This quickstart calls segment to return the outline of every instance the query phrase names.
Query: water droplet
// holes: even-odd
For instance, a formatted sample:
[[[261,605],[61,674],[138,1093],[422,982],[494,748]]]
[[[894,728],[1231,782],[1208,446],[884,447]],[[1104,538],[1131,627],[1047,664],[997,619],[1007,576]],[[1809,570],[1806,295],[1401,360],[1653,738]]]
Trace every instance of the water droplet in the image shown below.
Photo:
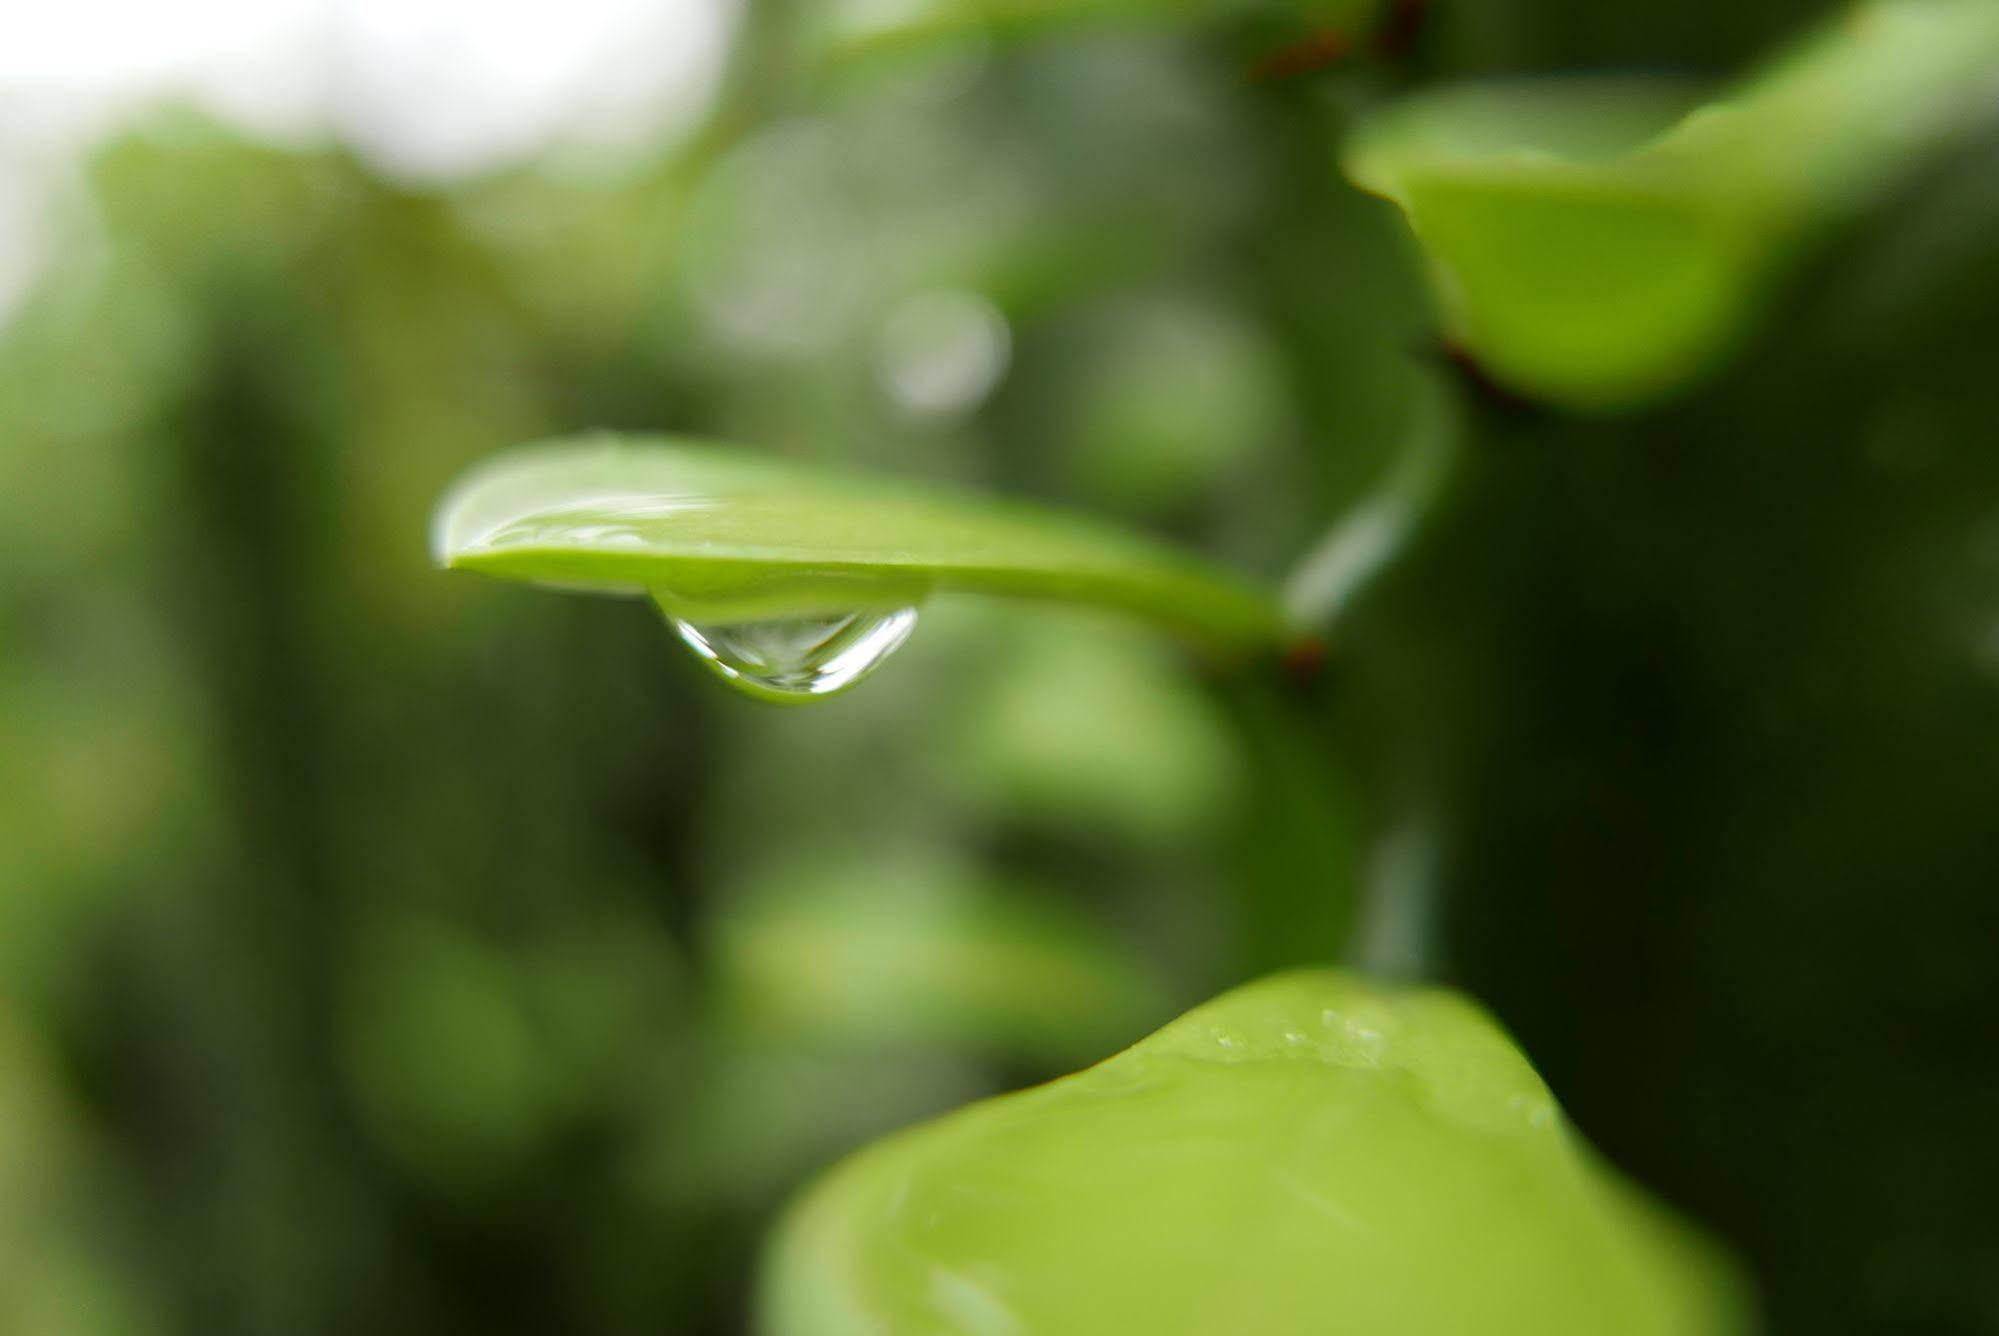
[[[689,647],[725,679],[758,695],[799,700],[827,696],[857,683],[887,659],[907,638],[918,616],[915,607],[867,609],[840,614],[704,625],[677,617],[669,618],[678,634]]]

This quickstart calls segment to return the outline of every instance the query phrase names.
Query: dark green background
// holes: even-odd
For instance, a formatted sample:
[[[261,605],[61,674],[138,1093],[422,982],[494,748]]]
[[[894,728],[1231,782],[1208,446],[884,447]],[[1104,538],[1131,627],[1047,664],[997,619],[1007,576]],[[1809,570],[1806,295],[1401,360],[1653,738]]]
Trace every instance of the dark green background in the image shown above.
[[[1342,951],[1356,899],[1383,884],[1430,915],[1417,943],[1372,925],[1373,956],[1466,986],[1510,1025],[1582,1129],[1620,1165],[1741,1250],[1777,1331],[1999,1332],[1999,1005],[1990,965],[1999,919],[1999,131],[1969,135],[1813,258],[1739,358],[1670,405],[1581,421],[1465,391],[1474,423],[1460,479],[1411,553],[1361,605],[1315,681],[1209,667],[1138,628],[1047,608],[940,605],[873,683],[821,710],[761,709],[704,677],[640,604],[560,598],[430,572],[428,508],[464,464],[512,441],[602,426],[682,431],[1089,507],[1274,579],[1390,459],[1412,396],[1439,361],[1412,251],[1387,208],[1339,182],[1334,151],[1351,110],[1395,89],[1466,74],[1602,67],[1730,75],[1826,7],[1734,1],[1441,3],[1411,52],[1284,81],[1248,77],[1262,35],[1102,30],[807,82],[789,64],[783,7],[759,5],[716,127],[641,170],[514,174],[439,191],[392,186],[344,154],[259,148],[177,112],[102,147],[89,165],[94,212],[0,341],[0,1329],[42,1332],[737,1331],[757,1239],[786,1192],[844,1148],[973,1097],[1087,1063],[1237,980]],[[1011,370],[975,412],[912,416],[882,391],[882,329],[912,292],[975,291],[1010,322]]]

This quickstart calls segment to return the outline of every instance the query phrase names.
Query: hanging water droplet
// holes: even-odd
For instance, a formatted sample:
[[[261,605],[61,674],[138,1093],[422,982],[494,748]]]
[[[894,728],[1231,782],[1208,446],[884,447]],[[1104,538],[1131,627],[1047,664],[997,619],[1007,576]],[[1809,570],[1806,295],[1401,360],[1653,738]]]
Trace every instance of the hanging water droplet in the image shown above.
[[[673,627],[687,645],[725,679],[756,694],[802,700],[830,695],[858,682],[886,660],[906,640],[918,617],[915,607],[865,609],[842,614],[703,625],[669,614]]]

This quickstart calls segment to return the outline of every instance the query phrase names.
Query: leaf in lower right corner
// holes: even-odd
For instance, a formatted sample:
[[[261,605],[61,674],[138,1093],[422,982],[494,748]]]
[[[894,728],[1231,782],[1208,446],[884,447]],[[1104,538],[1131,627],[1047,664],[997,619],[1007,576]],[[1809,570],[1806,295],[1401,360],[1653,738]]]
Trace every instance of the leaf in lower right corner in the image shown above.
[[[1564,1120],[1530,1065],[1479,1008],[1446,991],[1381,989],[1331,970],[1273,976],[1195,1010],[1125,1052],[1073,1077],[973,1106],[870,1148],[842,1164],[792,1208],[775,1242],[764,1279],[764,1327],[771,1336],[846,1336],[882,1332],[1290,1336],[1341,1330],[1387,1336],[1473,1331],[1486,1336],[1728,1336],[1754,1327],[1741,1287],[1721,1254],[1603,1168]]]

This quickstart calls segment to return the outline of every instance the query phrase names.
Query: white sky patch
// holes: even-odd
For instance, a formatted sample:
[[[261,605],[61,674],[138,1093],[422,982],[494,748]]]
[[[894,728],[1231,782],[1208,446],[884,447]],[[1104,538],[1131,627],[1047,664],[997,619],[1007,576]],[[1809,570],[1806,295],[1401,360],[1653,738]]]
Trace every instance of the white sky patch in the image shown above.
[[[165,101],[191,102],[255,138],[283,143],[346,142],[386,174],[415,182],[443,182],[505,168],[552,151],[642,154],[693,129],[714,100],[738,21],[740,0],[165,0],[0,0],[0,318],[42,246],[31,221],[83,147]]]
[[[130,111],[167,98],[189,98],[254,134],[283,139],[314,133],[336,133],[390,169],[441,179],[505,166],[561,142],[651,143],[691,127],[712,100],[737,20],[736,0],[255,0],[69,0],[0,6],[0,125],[13,132],[79,125],[93,132]]]
[[[336,125],[367,155],[396,174],[420,178],[448,178],[503,166],[559,144],[621,147],[651,143],[689,130],[713,99],[735,24],[735,0],[568,0],[557,3],[479,3],[475,0],[336,0],[333,97]]]

